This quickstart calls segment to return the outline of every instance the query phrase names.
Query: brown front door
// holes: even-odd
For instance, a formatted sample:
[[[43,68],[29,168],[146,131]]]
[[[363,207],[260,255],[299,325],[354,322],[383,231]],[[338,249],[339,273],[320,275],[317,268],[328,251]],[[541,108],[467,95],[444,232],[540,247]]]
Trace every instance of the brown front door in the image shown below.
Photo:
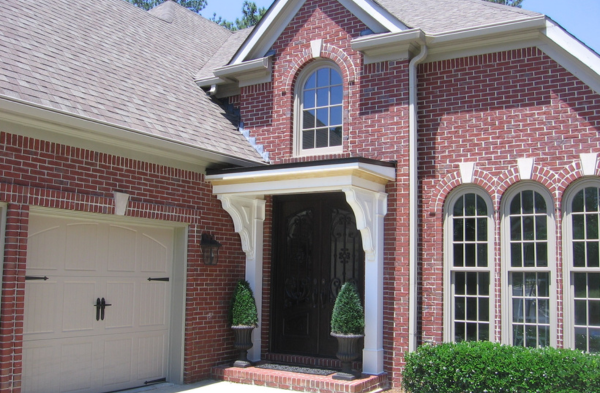
[[[272,294],[272,302],[273,308],[271,322],[274,331],[271,337],[271,351],[278,353],[289,353],[325,357],[335,357],[337,346],[336,340],[330,336],[330,320],[335,299],[343,283],[349,281],[355,283],[362,297],[364,285],[364,256],[360,234],[356,227],[356,221],[353,212],[342,193],[325,193],[274,197],[274,240]]]

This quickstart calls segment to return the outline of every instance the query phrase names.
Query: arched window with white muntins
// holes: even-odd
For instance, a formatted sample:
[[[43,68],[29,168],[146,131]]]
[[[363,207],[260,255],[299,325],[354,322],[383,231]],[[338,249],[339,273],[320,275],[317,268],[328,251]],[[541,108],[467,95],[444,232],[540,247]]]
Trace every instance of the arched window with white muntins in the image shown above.
[[[556,291],[554,235],[554,219],[552,199],[549,194],[543,187],[530,183],[514,187],[503,199],[503,264],[504,293],[507,297],[504,309],[504,342],[515,346],[540,347],[556,345]]]
[[[444,341],[492,341],[494,329],[493,284],[493,233],[492,202],[488,195],[477,187],[463,187],[455,192],[448,198],[446,206],[445,225],[445,320]]]
[[[343,137],[343,83],[341,73],[332,62],[316,62],[307,67],[302,73],[299,78],[296,90],[296,118],[295,131],[296,155],[310,155],[338,153],[342,151]]]
[[[600,222],[600,182],[596,180],[588,180],[576,184],[565,196],[565,218],[564,222],[565,234],[564,244],[565,262],[565,288],[567,296],[565,302],[565,346],[588,352],[600,352]]]

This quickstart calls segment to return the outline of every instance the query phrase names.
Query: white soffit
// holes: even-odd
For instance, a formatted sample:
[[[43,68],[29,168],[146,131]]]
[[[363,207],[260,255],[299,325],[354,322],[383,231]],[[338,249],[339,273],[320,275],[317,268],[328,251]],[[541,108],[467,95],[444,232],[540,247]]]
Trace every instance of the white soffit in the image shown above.
[[[269,50],[303,5],[306,0],[277,0],[271,7],[268,12],[238,51],[229,64],[238,64],[259,57],[263,57]],[[338,0],[341,4],[370,28],[375,33],[398,32],[409,28],[372,0]]]
[[[331,164],[315,163],[315,165],[279,168],[207,175],[206,180],[213,184],[213,194],[273,195],[290,193],[336,191],[347,186],[352,186],[366,189],[377,192],[384,192],[386,183],[395,180],[396,170],[394,166],[383,166],[361,162],[350,162]]]

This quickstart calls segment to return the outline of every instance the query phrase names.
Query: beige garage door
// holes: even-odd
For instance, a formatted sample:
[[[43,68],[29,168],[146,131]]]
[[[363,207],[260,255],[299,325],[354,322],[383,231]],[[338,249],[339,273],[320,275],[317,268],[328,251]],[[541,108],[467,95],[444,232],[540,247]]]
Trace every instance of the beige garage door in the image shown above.
[[[170,282],[173,248],[173,229],[161,228],[31,214],[29,226],[25,295],[22,392],[105,392],[143,385],[147,382],[166,377],[168,362]]]

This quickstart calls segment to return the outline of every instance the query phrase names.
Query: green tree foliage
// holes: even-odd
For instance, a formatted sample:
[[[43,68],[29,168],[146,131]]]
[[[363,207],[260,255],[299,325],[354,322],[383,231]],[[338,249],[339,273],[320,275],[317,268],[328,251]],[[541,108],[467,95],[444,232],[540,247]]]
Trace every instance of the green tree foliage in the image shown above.
[[[229,323],[233,326],[251,326],[258,327],[258,318],[255,300],[253,293],[248,282],[244,280],[240,280],[237,284],[231,301],[229,313]]]
[[[475,342],[446,343],[435,345],[422,345],[415,352],[407,353],[405,359],[406,363],[403,372],[402,383],[406,392],[431,393],[497,392],[582,393],[600,392],[600,355],[568,349],[558,349],[550,347],[540,348],[529,348],[482,341]]]
[[[364,312],[361,304],[359,295],[354,285],[347,281],[342,287],[336,299],[332,313],[331,326],[331,331],[337,334],[358,335],[364,333]]]
[[[506,5],[521,8],[522,6],[522,4],[523,0],[484,0],[486,1],[494,3]]]
[[[242,18],[236,18],[235,22],[228,21],[219,16],[218,18],[215,13],[210,19],[216,23],[221,25],[232,31],[244,29],[256,25],[267,12],[267,8],[261,7],[259,8],[254,2],[246,0],[243,4],[242,11]]]
[[[172,0],[184,7],[194,12],[198,13],[207,6],[207,0]],[[149,10],[160,4],[166,0],[125,0],[136,6],[141,8],[145,10]]]

